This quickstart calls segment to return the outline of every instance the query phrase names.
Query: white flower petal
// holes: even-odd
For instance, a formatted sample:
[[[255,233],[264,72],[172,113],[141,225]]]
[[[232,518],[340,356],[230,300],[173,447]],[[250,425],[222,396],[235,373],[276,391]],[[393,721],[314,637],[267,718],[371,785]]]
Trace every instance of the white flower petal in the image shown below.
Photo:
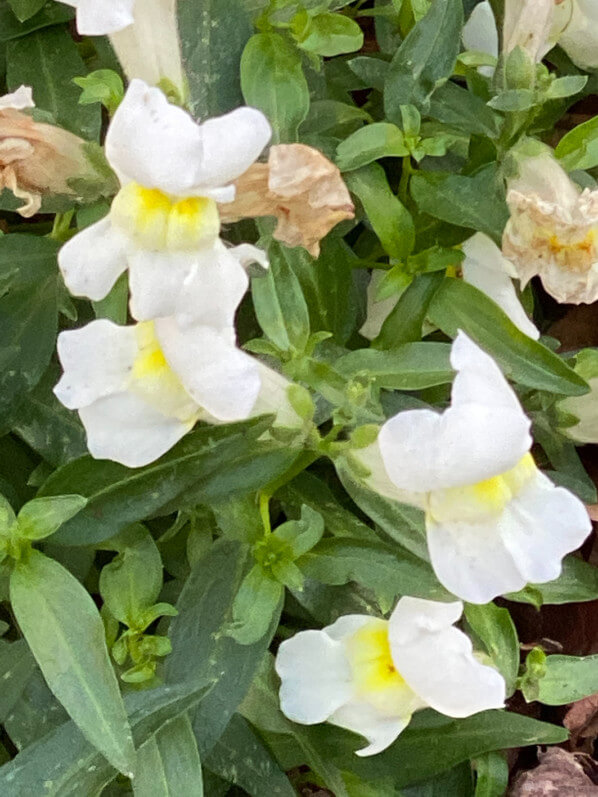
[[[560,575],[562,558],[568,553],[577,549],[584,541],[593,528],[584,504],[567,489],[555,486],[545,475],[538,471],[535,478],[507,505],[501,527],[501,533],[505,546],[510,552],[526,582],[533,583],[542,583],[553,580]]]
[[[275,667],[282,682],[280,690],[280,702],[283,713],[291,720],[304,724],[316,724],[326,720],[345,703],[349,700],[352,694],[351,671],[342,643],[334,640],[324,631],[308,630],[297,634],[280,645],[276,658]]]
[[[385,716],[375,707],[364,701],[353,699],[348,702],[335,711],[328,719],[331,723],[364,736],[370,742],[366,747],[356,751],[357,755],[363,757],[374,755],[383,751],[391,745],[409,723],[411,716],[403,717]]]
[[[289,428],[301,428],[304,420],[298,416],[290,403],[288,396],[288,389],[292,383],[281,374],[256,359],[255,363],[257,367],[260,380],[260,390],[252,410],[252,417],[264,414],[276,414],[274,425]]]
[[[598,8],[593,0],[575,0],[570,3],[571,15],[566,28],[559,38],[559,44],[575,64],[585,70],[595,70],[598,66]]]
[[[181,328],[173,318],[165,318],[155,321],[155,331],[165,357],[191,397],[214,418],[227,422],[247,419],[251,414],[261,387],[260,375],[256,362],[252,357],[236,348],[232,339],[232,330],[225,334],[210,327],[197,327]]]
[[[75,8],[77,12],[76,21],[78,34],[96,36],[109,34],[122,29],[134,22],[133,11],[135,0],[58,0]]]
[[[476,483],[506,471],[515,466],[531,446],[530,425],[514,393],[494,361],[461,331],[452,345],[451,363],[458,372],[453,385],[451,407],[440,415],[430,410],[413,410],[401,412],[384,424],[378,438],[381,454],[390,479],[399,489],[421,492]]]
[[[501,515],[485,517],[481,522],[454,521],[448,520],[439,523],[429,516],[426,522],[428,548],[433,569],[440,583],[456,596],[471,603],[485,604],[499,595],[519,590],[527,583],[512,555],[507,549],[501,535]]]
[[[261,111],[248,107],[241,107],[225,115],[208,120],[201,125],[201,137],[203,145],[203,160],[201,168],[201,177],[196,186],[216,187],[228,184],[247,170],[259,156],[271,138],[272,132],[269,122]]]
[[[108,216],[78,233],[59,250],[58,263],[66,285],[70,292],[76,296],[84,296],[95,301],[101,300],[107,295],[119,276],[124,272],[127,266],[126,249],[128,242],[124,234],[112,225]]]
[[[461,614],[461,603],[445,604],[408,597],[400,599],[389,621],[389,637],[393,660],[397,669],[417,695],[435,710],[452,717],[465,717],[487,709],[503,707],[505,698],[505,681],[495,669],[479,663],[474,656],[471,642],[465,634],[452,626]]]
[[[184,196],[190,195],[194,186],[199,183],[204,160],[203,138],[200,128],[185,111],[169,103],[160,89],[148,87],[142,80],[133,79],[130,84],[124,98],[111,121],[106,138],[106,155],[122,183],[132,180],[148,188],[156,188],[173,195]]]
[[[325,633],[333,639],[339,641],[343,641],[350,637],[363,627],[372,623],[372,617],[369,615],[343,615],[330,625],[323,629]]]
[[[426,493],[410,491],[399,488],[392,482],[387,471],[381,452],[379,442],[377,441],[369,446],[352,451],[352,457],[369,470],[369,475],[363,479],[368,488],[382,496],[403,503],[425,509],[427,501]]]
[[[498,57],[498,33],[496,23],[490,3],[486,0],[476,5],[463,28],[462,35],[463,44],[467,50],[477,51],[488,54],[494,57]]]
[[[104,319],[98,319],[79,329],[61,332],[58,337],[57,346],[58,356],[64,370],[64,374],[56,386],[54,392],[63,405],[70,409],[77,409],[87,406],[100,398],[126,389],[132,367],[138,350],[134,327],[122,327]]]
[[[21,110],[29,108],[34,108],[35,104],[33,100],[32,89],[30,86],[21,85],[16,91],[0,97],[0,109],[8,109]]]
[[[270,264],[267,253],[263,250],[251,244],[246,243],[235,246],[227,251],[238,260],[245,269],[252,264],[256,263],[264,269],[268,269]]]
[[[359,331],[367,340],[372,340],[378,336],[384,323],[396,305],[399,297],[395,294],[385,299],[381,300],[376,299],[377,294],[380,284],[387,275],[387,271],[380,269],[373,269],[367,291],[367,301],[366,320]]]
[[[102,398],[90,405],[79,410],[79,414],[87,434],[87,445],[92,456],[98,459],[110,459],[131,468],[144,466],[159,458],[189,431],[194,423],[185,423],[164,415],[153,408],[140,397],[130,392],[122,392]]]
[[[462,266],[464,280],[484,293],[496,303],[523,333],[536,340],[540,337],[540,333],[525,312],[517,296],[511,277],[517,275],[514,266],[503,256],[501,251],[488,236],[482,233],[477,233],[463,244],[463,250],[466,256]]]
[[[218,240],[213,248],[209,248],[193,253],[149,252],[140,249],[129,255],[131,302],[131,314],[140,321],[175,315],[180,325],[197,324],[218,329],[232,327],[238,307],[249,285],[248,276],[238,259]]]

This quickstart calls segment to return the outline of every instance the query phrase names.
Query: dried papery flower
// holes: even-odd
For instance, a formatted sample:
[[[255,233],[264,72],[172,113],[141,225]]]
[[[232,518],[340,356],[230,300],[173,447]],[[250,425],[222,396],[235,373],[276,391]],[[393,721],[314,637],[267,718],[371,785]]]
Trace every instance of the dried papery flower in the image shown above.
[[[0,98],[0,190],[7,187],[18,199],[23,199],[26,203],[17,211],[24,217],[33,216],[41,208],[42,196],[53,194],[75,194],[68,184],[70,179],[84,176],[91,171],[83,147],[84,141],[75,135],[59,127],[37,122],[21,109],[34,106],[30,100],[30,90],[22,86],[17,93]]]
[[[581,192],[550,153],[546,151],[520,160],[518,177],[508,182],[507,200],[511,214],[503,235],[503,254],[514,263],[523,286],[538,273],[545,288],[557,301],[565,303],[590,303],[598,299],[598,191],[586,189]]]
[[[236,196],[235,201],[219,205],[222,222],[230,222],[249,217],[274,216],[279,220],[273,237],[289,246],[303,246],[312,256],[317,257],[320,251],[320,242],[338,222],[354,217],[354,205],[338,168],[316,149],[302,144],[274,145],[270,150],[268,163],[255,163],[235,182]]]

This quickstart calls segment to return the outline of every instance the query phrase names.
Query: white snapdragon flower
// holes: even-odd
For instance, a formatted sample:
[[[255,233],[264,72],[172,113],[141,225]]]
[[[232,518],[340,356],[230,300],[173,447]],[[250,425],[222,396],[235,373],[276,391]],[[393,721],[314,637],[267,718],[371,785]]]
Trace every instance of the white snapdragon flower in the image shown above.
[[[76,23],[78,32],[82,35],[108,35],[125,72],[129,79],[140,78],[152,85],[157,85],[163,81],[171,83],[182,96],[185,92],[186,83],[181,58],[176,9],[176,0],[58,0],[76,9]]]
[[[507,201],[511,214],[503,235],[503,253],[515,266],[523,286],[535,275],[539,275],[545,290],[559,302],[574,303],[593,303],[598,297],[598,190],[578,189],[548,149],[518,159],[518,175],[508,181]]]
[[[502,52],[507,55],[518,46],[522,47],[533,61],[539,62],[555,44],[565,24],[562,13],[555,13],[555,0],[505,0],[502,36]],[[490,2],[485,0],[475,6],[463,29],[462,36],[465,47],[469,50],[482,52],[497,58],[499,54],[499,40],[496,22]],[[488,75],[493,73],[493,68],[483,67],[479,70]]]
[[[97,320],[80,329],[60,333],[58,340],[58,355],[65,372],[53,392],[68,409],[76,409],[86,430],[89,452],[96,458],[114,460],[130,467],[146,465],[164,454],[200,420],[216,423],[239,421],[262,414],[277,413],[277,424],[293,427],[301,426],[301,421],[291,408],[286,393],[290,383],[283,377],[236,347],[234,330],[222,331],[207,327],[180,328],[172,317],[123,327],[104,319]]]
[[[515,394],[492,359],[461,331],[452,345],[451,364],[457,372],[452,391],[451,406],[441,414],[428,409],[401,412],[383,424],[376,443],[353,454],[370,471],[365,480],[369,487],[385,496],[420,507],[426,514],[427,541],[432,565],[440,582],[455,595],[469,602],[483,604],[497,596],[520,589],[528,583],[543,583],[559,577],[563,555],[578,548],[592,529],[584,504],[565,488],[557,487],[537,469],[531,454],[530,424]]]
[[[247,245],[228,250],[219,238],[220,223],[216,200],[233,200],[235,190],[231,183],[254,162],[270,139],[271,127],[262,113],[247,106],[199,125],[183,110],[168,103],[162,92],[134,79],[115,114],[106,137],[106,155],[122,185],[107,217],[80,232],[61,249],[58,261],[67,286],[73,294],[99,300],[106,296],[120,274],[128,267],[132,316],[141,321],[176,315],[179,321],[230,327],[236,309],[249,284],[243,264],[252,259],[267,265],[263,252]]]
[[[533,339],[539,339],[539,331],[528,317],[519,300],[511,279],[518,276],[514,265],[504,257],[501,251],[487,235],[477,232],[462,245],[465,257],[461,265],[463,279],[485,294],[497,304],[520,330]],[[363,336],[372,340],[379,334],[386,319],[395,307],[398,300],[396,295],[379,300],[377,296],[381,283],[388,272],[381,269],[373,270],[367,293],[367,307],[366,320],[360,331]]]
[[[581,68],[587,70],[594,70],[598,68],[598,2],[594,0],[562,0],[557,7],[557,12],[564,21],[566,26],[559,39],[559,43],[574,63]]]
[[[373,755],[387,748],[406,727],[415,711],[430,707],[447,716],[461,718],[489,709],[503,707],[506,689],[503,677],[493,668],[476,660],[469,637],[452,625],[460,619],[463,608],[462,603],[440,603],[403,596],[388,621],[364,615],[346,615],[322,630],[303,631],[281,644],[276,659],[276,670],[281,679],[280,699],[282,712],[293,721],[304,724],[314,724],[326,721],[364,736],[370,744],[356,753],[361,756]]]

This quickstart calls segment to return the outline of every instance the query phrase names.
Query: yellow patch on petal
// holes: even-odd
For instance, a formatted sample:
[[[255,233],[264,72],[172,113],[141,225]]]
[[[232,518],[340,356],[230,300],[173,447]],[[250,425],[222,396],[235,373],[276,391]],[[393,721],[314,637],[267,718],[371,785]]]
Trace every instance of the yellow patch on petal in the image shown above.
[[[590,230],[583,238],[577,240],[565,241],[556,234],[550,235],[548,239],[548,247],[555,260],[561,267],[574,272],[579,272],[583,273],[589,269],[595,261],[596,254],[595,245],[595,234],[594,230]]]
[[[386,715],[395,715],[408,718],[414,710],[422,705],[395,667],[392,657],[388,634],[388,621],[373,618],[369,622],[351,636],[347,642],[347,651],[357,695],[374,706]]]
[[[513,469],[477,483],[473,485],[434,491],[429,496],[428,514],[435,522],[452,521],[475,521],[489,515],[500,514],[511,500],[533,479],[537,469],[531,453],[527,453]]]
[[[136,183],[129,183],[120,190],[113,202],[111,210],[111,218],[114,224],[132,236],[141,248],[156,251],[184,251],[195,250],[211,244],[219,235],[220,223],[217,205],[213,200],[205,197],[179,197],[171,196],[157,189],[146,188]]]
[[[132,368],[130,389],[142,398],[155,409],[163,414],[193,425],[199,416],[201,410],[188,394],[180,380],[168,363],[156,336],[153,322],[143,322],[136,325],[136,334],[139,351]]]

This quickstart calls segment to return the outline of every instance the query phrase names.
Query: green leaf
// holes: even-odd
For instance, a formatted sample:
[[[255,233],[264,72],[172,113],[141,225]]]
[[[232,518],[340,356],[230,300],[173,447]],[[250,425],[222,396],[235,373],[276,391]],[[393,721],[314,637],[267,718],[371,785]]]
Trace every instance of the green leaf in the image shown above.
[[[278,527],[275,532],[275,536],[287,542],[290,546],[292,554],[294,558],[301,556],[309,551],[319,542],[323,535],[325,526],[323,517],[319,512],[304,504],[301,508],[301,516],[299,520],[292,520],[285,523]]]
[[[434,92],[431,101],[429,114],[432,118],[468,134],[475,134],[494,138],[498,136],[499,119],[482,99],[471,92],[450,81]]]
[[[26,21],[39,12],[41,8],[45,5],[46,0],[9,0],[9,4],[18,20],[22,22]]]
[[[275,33],[259,33],[250,38],[243,52],[241,60],[241,84],[244,98],[246,103],[263,111],[273,126],[273,143],[297,141],[297,128],[306,117],[309,109],[309,88],[303,72],[300,55],[288,40]]]
[[[166,723],[149,739],[139,748],[136,773],[132,782],[134,797],[203,797],[204,792],[203,787],[201,762],[194,733],[188,715],[185,713]]]
[[[400,260],[408,256],[414,248],[415,231],[412,216],[391,190],[386,176],[382,167],[376,164],[370,164],[346,175],[346,181],[349,188],[359,199],[362,204],[367,217],[386,252],[391,256]]]
[[[400,106],[410,104],[414,105],[424,111],[428,111],[430,99],[435,90],[447,80],[452,74],[460,48],[463,13],[461,0],[435,0],[424,18],[411,29],[394,56],[386,79],[384,91],[384,103],[386,115],[390,121],[400,124],[401,120]]]
[[[61,4],[52,3],[47,4],[36,14],[21,24],[12,10],[6,2],[0,5],[0,43],[5,42],[25,36],[34,31],[71,20],[74,15],[74,9]]]
[[[11,643],[1,640],[0,645],[0,677],[4,686],[0,694],[0,722],[4,724],[14,707],[18,702],[24,689],[36,669],[36,663],[25,640],[21,639]]]
[[[502,183],[498,180],[496,164],[489,164],[481,169],[472,176],[435,172],[418,172],[412,176],[410,183],[411,193],[420,211],[457,226],[469,228],[484,232],[500,244],[502,233],[508,217],[508,212]]]
[[[563,561],[562,573],[556,580],[542,584],[530,585],[520,592],[508,594],[506,597],[510,600],[518,602],[530,603],[538,608],[544,604],[559,605],[569,603],[586,602],[598,599],[598,569],[592,565],[575,556],[567,556]]]
[[[132,528],[126,536],[127,541],[122,551],[108,564],[103,567],[100,576],[99,587],[102,598],[113,617],[129,627],[134,627],[142,622],[144,612],[154,605],[161,591],[163,578],[162,560],[154,539],[143,526],[139,525]]]
[[[354,267],[358,259],[353,251],[344,240],[336,235],[329,235],[321,243],[321,253],[316,260],[300,247],[282,249],[284,257],[298,279],[309,310],[310,328],[315,331],[324,330],[331,332],[337,343],[344,344],[352,335],[358,324],[357,318],[364,298],[360,286],[354,276],[355,272]]]
[[[578,170],[588,170],[598,165],[598,116],[595,116],[566,133],[559,142],[555,150],[555,154],[567,171]]]
[[[194,118],[203,119],[225,113],[243,104],[239,74],[239,69],[243,50],[253,32],[250,17],[241,0],[202,0],[202,2],[186,2],[177,4],[179,29],[183,62],[189,86],[189,106]]]
[[[275,579],[257,563],[244,578],[233,602],[233,623],[228,632],[240,645],[250,645],[260,640],[267,632],[272,623],[274,615],[279,616],[284,594],[284,586]]]
[[[46,538],[53,534],[68,520],[76,515],[87,504],[87,499],[79,495],[63,495],[61,496],[34,499],[23,506],[19,512],[17,520],[19,536],[32,540],[38,540]]]
[[[533,107],[537,104],[536,94],[533,90],[522,88],[513,88],[501,92],[490,100],[487,104],[493,109],[505,112],[518,112],[525,111]]]
[[[534,388],[566,395],[580,395],[588,391],[585,381],[556,354],[538,342],[531,339],[517,328],[497,305],[483,293],[468,283],[447,277],[434,296],[429,307],[429,318],[452,338],[460,328],[497,361],[506,374],[518,383]]]
[[[371,343],[374,348],[385,350],[391,350],[404,343],[421,341],[422,330],[431,300],[442,282],[442,275],[437,273],[418,274],[401,296],[396,305],[384,322],[378,337]]]
[[[88,140],[96,140],[99,134],[101,122],[100,106],[79,105],[80,90],[73,84],[73,79],[86,73],[85,65],[78,52],[76,44],[65,28],[53,27],[10,42],[7,48],[7,84],[12,91],[22,84],[32,86],[36,107],[49,112],[58,124]]]
[[[382,351],[374,349],[358,349],[343,356],[336,361],[335,367],[344,377],[353,378],[361,375],[371,378],[377,387],[399,390],[418,390],[442,384],[451,384],[455,375],[450,364],[450,344],[430,342],[415,342],[398,345],[390,351]]]
[[[252,797],[294,797],[295,792],[284,772],[280,768],[271,753],[248,722],[237,713],[231,719],[224,733],[205,760],[205,766],[228,782],[236,784]]]
[[[352,751],[362,746],[362,740],[330,726],[309,727],[311,741],[318,746],[320,753],[342,769],[352,770],[364,778],[379,778],[387,774],[394,778],[393,783],[399,788],[425,780],[452,768],[461,762],[492,751],[538,744],[557,744],[567,740],[568,732],[563,728],[503,710],[490,710],[457,721],[428,711],[416,714],[409,726],[389,749],[370,759],[355,759]]]
[[[499,752],[490,752],[478,757],[473,763],[477,773],[475,797],[503,797],[507,791],[509,779],[509,767],[505,756]]]
[[[341,481],[347,492],[360,509],[376,523],[384,532],[389,537],[415,556],[429,562],[425,533],[424,515],[421,510],[383,497],[361,484],[355,476],[345,461],[338,459],[335,463],[337,472]]]
[[[58,495],[72,490],[88,498],[88,506],[58,532],[54,541],[60,544],[75,545],[88,545],[108,539],[130,524],[153,515],[226,499],[232,495],[254,492],[286,470],[296,455],[292,451],[273,442],[256,441],[267,427],[262,418],[238,424],[200,428],[188,435],[161,459],[145,467],[133,470],[113,462],[84,457],[59,468],[41,488],[40,495]]]
[[[244,574],[247,549],[236,542],[220,539],[197,564],[186,582],[177,604],[178,616],[172,619],[169,634],[174,649],[166,661],[165,681],[169,684],[186,681],[212,681],[214,686],[199,708],[193,721],[201,755],[209,751],[220,737],[231,717],[244,697],[271,639],[278,621],[277,616],[268,634],[252,645],[241,645],[226,634],[231,618],[232,606]]]
[[[85,432],[77,414],[66,409],[53,394],[52,389],[59,379],[59,366],[51,365],[34,389],[27,394],[19,406],[12,427],[13,431],[52,466],[58,467],[71,460],[86,454]]]
[[[26,559],[16,566],[10,577],[10,599],[15,616],[49,686],[89,741],[117,768],[125,774],[133,773],[135,765],[135,754],[130,730],[115,674],[110,663],[104,636],[104,627],[94,602],[80,583],[58,563],[33,550]]]
[[[405,144],[402,130],[393,124],[380,122],[362,127],[340,143],[337,148],[336,164],[342,172],[359,168],[384,157],[404,157],[409,155],[409,150]]]
[[[544,95],[545,99],[553,100],[570,97],[582,91],[588,82],[589,78],[587,75],[565,75],[567,76],[559,77],[552,81]]]
[[[298,46],[305,51],[322,56],[329,57],[345,53],[349,53],[361,49],[364,39],[364,35],[358,23],[346,16],[330,13],[324,13],[310,17],[305,29],[296,38]]]
[[[476,636],[482,643],[490,657],[493,665],[504,676],[507,686],[507,695],[511,695],[515,690],[519,667],[519,643],[516,629],[508,610],[490,603],[485,605],[479,605],[467,604],[465,610],[465,618]]]
[[[57,245],[49,239],[25,235],[7,235],[2,237],[0,253],[0,339],[5,342],[0,362],[0,418],[6,420],[26,393],[36,386],[47,366],[55,347],[58,311],[58,271],[56,263]]]
[[[269,339],[281,350],[303,352],[309,338],[310,331],[309,310],[299,282],[285,254],[285,247],[273,241],[268,249],[270,267],[265,274],[254,277],[252,281],[252,296],[257,318],[262,329]]]
[[[450,600],[450,595],[439,583],[429,565],[404,549],[389,545],[377,540],[373,532],[370,542],[337,538],[324,540],[296,562],[306,577],[327,585],[341,585],[354,581],[374,592],[386,611],[391,608],[397,596],[408,595],[433,600]]]
[[[18,794],[51,797],[75,797],[102,793],[102,789],[115,778],[117,773],[104,757],[88,742],[71,721],[61,725],[21,752],[7,765],[0,768],[0,791],[9,795],[13,789]],[[206,683],[197,682],[165,686],[128,694],[124,699],[136,746],[141,746],[167,722],[194,707],[206,694]]]
[[[580,657],[561,655],[548,655],[545,660],[545,675],[539,680],[537,700],[551,706],[565,705],[598,693],[598,655]]]
[[[83,77],[77,77],[72,81],[83,90],[79,98],[79,104],[86,105],[100,103],[104,105],[110,114],[115,112],[124,96],[124,86],[123,81],[119,74],[109,69],[101,69],[93,72]]]

